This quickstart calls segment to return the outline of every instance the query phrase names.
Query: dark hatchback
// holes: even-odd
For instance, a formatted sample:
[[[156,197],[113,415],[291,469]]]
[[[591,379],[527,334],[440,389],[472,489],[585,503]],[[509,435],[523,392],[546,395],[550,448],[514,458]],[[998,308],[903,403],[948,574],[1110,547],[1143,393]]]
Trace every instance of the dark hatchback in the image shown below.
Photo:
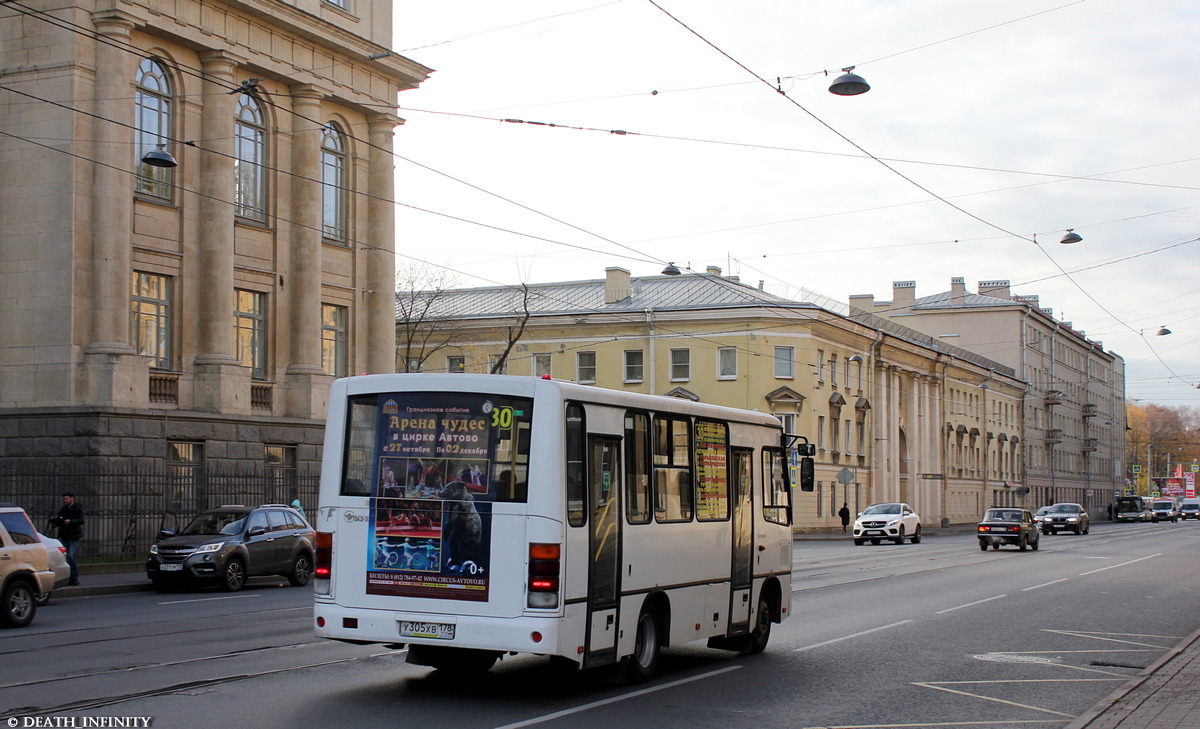
[[[1036,551],[1039,547],[1040,533],[1035,517],[1028,510],[1016,508],[993,508],[986,511],[982,520],[977,527],[977,533],[980,549],[986,551],[990,545],[996,551],[1002,544],[1013,544],[1023,551],[1029,547]]]
[[[159,541],[152,546],[146,564],[147,575],[157,589],[166,590],[179,586],[215,584],[227,591],[239,591],[251,576],[282,575],[294,586],[306,586],[312,574],[315,532],[299,511],[286,505],[269,504],[256,507],[224,506],[202,512],[182,530],[164,529],[159,535]]]

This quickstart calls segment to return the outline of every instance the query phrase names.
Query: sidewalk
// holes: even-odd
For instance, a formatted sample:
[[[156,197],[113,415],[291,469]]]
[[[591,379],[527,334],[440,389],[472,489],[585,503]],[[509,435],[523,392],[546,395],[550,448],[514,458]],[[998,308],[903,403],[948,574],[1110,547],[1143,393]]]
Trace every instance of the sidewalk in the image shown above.
[[[1187,637],[1153,664],[1068,724],[1064,729],[1200,729],[1200,630]],[[60,588],[54,592],[51,600],[153,590],[144,572],[135,571],[101,574],[80,574],[80,585]]]

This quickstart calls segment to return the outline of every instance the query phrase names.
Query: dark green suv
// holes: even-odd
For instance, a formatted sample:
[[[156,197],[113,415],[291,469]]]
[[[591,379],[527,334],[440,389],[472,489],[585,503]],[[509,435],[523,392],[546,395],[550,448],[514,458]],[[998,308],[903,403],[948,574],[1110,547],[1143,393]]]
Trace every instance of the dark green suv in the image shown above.
[[[152,546],[146,564],[147,575],[157,589],[166,590],[179,586],[214,584],[227,591],[238,591],[244,586],[248,577],[264,575],[286,576],[292,585],[302,586],[308,583],[312,573],[315,533],[302,514],[294,508],[279,504],[268,504],[256,507],[224,506],[202,512],[180,531],[165,529],[159,535],[159,541]]]

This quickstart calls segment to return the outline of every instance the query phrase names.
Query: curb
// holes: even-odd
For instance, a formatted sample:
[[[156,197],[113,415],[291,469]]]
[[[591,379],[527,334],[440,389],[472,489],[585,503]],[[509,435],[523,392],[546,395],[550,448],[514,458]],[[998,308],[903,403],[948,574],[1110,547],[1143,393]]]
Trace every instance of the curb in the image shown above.
[[[1170,662],[1192,647],[1200,638],[1200,630],[1197,630],[1183,640],[1136,676],[1132,678],[1122,686],[1109,694],[1062,729],[1083,729],[1102,716],[1111,713],[1118,713],[1114,708]],[[1117,720],[1116,725],[1120,724],[1122,720]],[[1136,708],[1131,706],[1130,713]]]

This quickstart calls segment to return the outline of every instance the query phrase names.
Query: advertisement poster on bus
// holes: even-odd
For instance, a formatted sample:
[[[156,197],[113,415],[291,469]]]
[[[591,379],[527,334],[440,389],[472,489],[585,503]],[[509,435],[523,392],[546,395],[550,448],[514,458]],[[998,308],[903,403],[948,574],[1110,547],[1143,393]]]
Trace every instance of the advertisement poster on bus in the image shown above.
[[[511,443],[519,421],[528,422],[528,409],[502,405],[487,395],[409,393],[380,397],[375,462],[377,476],[372,491],[371,527],[366,590],[368,594],[480,601],[488,600],[491,552],[492,504],[498,488],[513,489],[512,471],[498,471],[497,447]]]
[[[727,472],[728,466],[727,425],[720,423],[697,420],[695,424],[695,435],[694,448],[696,456],[697,490],[697,518],[702,521],[728,518],[729,500]]]

